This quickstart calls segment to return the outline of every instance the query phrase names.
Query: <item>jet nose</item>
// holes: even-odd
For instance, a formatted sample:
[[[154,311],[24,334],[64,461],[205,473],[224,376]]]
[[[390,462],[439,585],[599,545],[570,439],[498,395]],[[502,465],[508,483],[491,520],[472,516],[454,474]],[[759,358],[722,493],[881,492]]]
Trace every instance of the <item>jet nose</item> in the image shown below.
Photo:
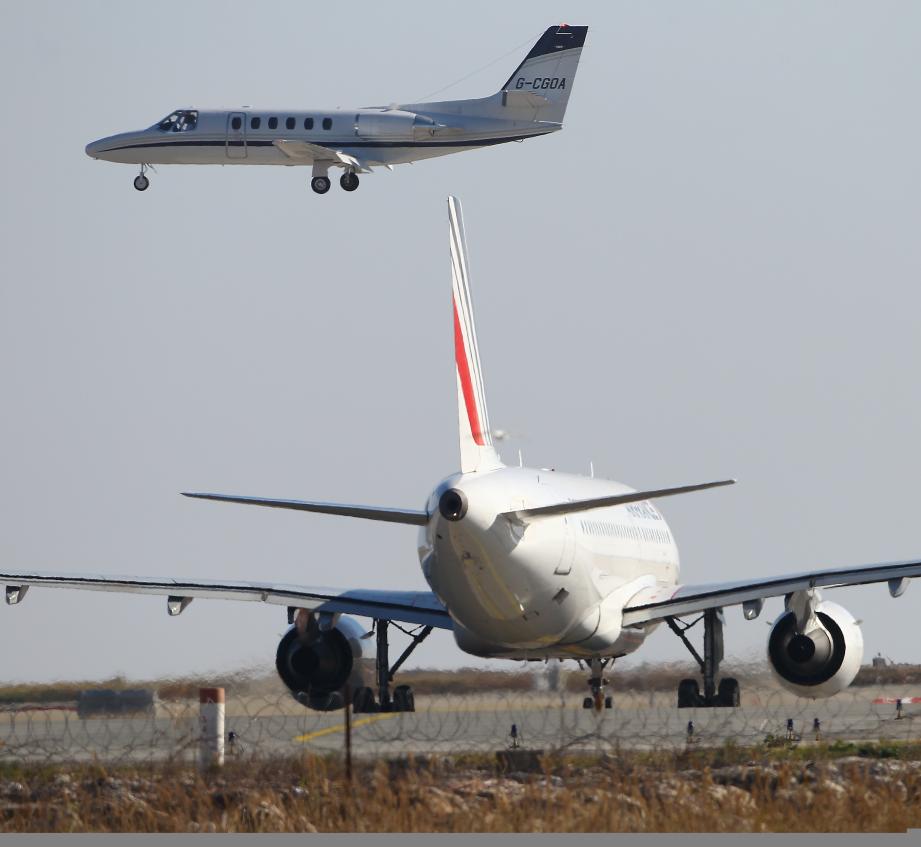
[[[87,144],[85,148],[85,152],[87,156],[98,159],[103,151],[105,146],[104,143],[105,139],[98,139]]]

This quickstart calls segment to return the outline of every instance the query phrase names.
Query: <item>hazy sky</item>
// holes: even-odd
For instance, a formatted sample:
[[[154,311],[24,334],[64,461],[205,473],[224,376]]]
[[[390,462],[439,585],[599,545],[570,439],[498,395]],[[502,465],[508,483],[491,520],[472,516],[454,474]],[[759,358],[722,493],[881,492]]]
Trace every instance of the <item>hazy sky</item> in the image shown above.
[[[192,489],[421,508],[432,485],[458,466],[445,197],[455,192],[464,204],[481,350],[492,422],[517,436],[503,447],[507,459],[588,472],[651,488],[736,476],[736,487],[662,501],[682,553],[683,581],[699,582],[921,556],[921,393],[919,389],[921,278],[921,6],[911,2],[695,2],[368,4],[357,15],[323,4],[280,4],[222,3],[7,3],[0,10],[0,64],[4,85],[1,217],[4,269],[0,291],[0,559],[4,567],[260,580],[345,587],[423,588],[414,528],[184,500],[177,492]],[[435,160],[365,176],[357,193],[312,194],[306,168],[160,167],[144,195],[131,188],[135,168],[87,159],[82,148],[97,137],[150,125],[176,107],[254,104],[309,108],[411,102],[476,70],[561,20],[591,26],[561,134]],[[168,619],[164,599],[34,589],[20,608],[0,608],[3,680],[184,673],[271,662],[285,623],[284,608],[198,600],[179,619]],[[917,661],[921,585],[894,602],[882,586],[831,592],[863,622],[867,653]],[[778,600],[753,624],[728,609],[727,651],[737,656],[761,655]],[[443,96],[482,96],[496,91],[528,48],[524,46]],[[455,666],[473,662],[442,632],[416,653],[415,664]],[[686,656],[668,629],[658,631],[633,661]]]

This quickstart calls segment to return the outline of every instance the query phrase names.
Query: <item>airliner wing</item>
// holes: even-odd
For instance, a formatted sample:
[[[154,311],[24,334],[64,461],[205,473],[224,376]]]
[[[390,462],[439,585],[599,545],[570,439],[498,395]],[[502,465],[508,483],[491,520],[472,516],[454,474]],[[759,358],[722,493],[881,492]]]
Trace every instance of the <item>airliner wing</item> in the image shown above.
[[[306,609],[311,611],[349,614],[449,629],[453,626],[446,609],[431,592],[371,590],[362,589],[342,590],[257,582],[219,581],[182,578],[102,575],[31,571],[2,571],[0,575],[0,583],[6,584],[6,602],[11,605],[20,602],[28,589],[34,586],[167,596],[167,610],[170,615],[178,615],[195,598],[252,601]]]
[[[315,161],[323,161],[336,162],[350,166],[358,172],[369,173],[371,169],[367,162],[359,157],[343,149],[337,149],[315,144],[301,140],[294,140],[278,139],[272,143],[292,160],[307,163]]]
[[[899,596],[907,589],[907,580],[921,575],[921,560],[906,561],[836,568],[749,580],[681,586],[641,593],[623,609],[623,626],[629,626],[671,617],[694,614],[709,609],[752,602],[818,587],[838,587],[886,582],[893,598]],[[758,612],[753,609],[752,615],[746,609],[746,617],[756,617]]]

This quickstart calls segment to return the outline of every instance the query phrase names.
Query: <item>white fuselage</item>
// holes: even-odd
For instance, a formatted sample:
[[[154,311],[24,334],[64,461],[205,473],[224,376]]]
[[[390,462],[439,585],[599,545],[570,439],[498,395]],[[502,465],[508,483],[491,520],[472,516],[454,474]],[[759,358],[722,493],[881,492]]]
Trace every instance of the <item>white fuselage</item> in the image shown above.
[[[641,644],[650,629],[621,627],[621,609],[635,595],[676,585],[679,571],[678,549],[663,517],[649,501],[601,508],[567,515],[537,517],[521,523],[501,513],[569,501],[628,493],[634,490],[615,482],[543,470],[504,467],[491,472],[452,475],[437,487],[426,508],[432,517],[420,534],[419,554],[425,578],[454,619],[457,644],[466,651],[477,655],[518,658],[619,656],[633,651]],[[439,497],[450,488],[464,493],[469,507],[461,521],[448,520],[439,513]]]
[[[182,110],[181,114],[195,115],[194,121],[169,123],[168,118],[148,128],[101,138],[86,146],[88,156],[109,161],[136,164],[311,165],[315,158],[308,150],[294,159],[277,145],[278,141],[302,142],[329,150],[344,150],[371,166],[397,164],[543,135],[561,128],[559,124],[503,117],[500,108],[492,108],[495,115],[431,114],[399,108],[378,108],[311,110],[266,109]],[[480,101],[492,106],[493,97],[487,99]]]

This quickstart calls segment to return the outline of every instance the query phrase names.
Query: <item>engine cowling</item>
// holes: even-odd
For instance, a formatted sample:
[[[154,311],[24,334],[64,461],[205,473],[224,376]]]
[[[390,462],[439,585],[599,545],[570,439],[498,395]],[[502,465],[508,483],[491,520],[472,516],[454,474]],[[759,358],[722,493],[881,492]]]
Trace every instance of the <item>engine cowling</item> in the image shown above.
[[[276,668],[281,679],[298,701],[312,709],[326,711],[343,708],[347,684],[353,689],[366,684],[368,651],[365,629],[354,619],[341,617],[329,628],[321,629],[315,615],[311,614],[301,626],[291,626],[279,644],[276,656]]]
[[[858,623],[848,611],[834,602],[822,601],[815,609],[820,626],[807,633],[797,634],[795,614],[787,610],[775,620],[768,641],[768,659],[773,673],[784,688],[802,697],[819,698],[833,696],[848,687],[858,672],[863,656],[863,638]]]

